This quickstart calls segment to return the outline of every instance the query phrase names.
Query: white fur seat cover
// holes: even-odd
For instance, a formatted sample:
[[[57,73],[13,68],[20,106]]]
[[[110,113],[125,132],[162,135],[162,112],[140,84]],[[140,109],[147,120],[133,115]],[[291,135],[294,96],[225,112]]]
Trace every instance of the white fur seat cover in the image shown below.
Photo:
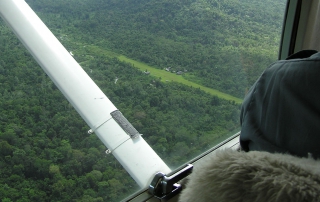
[[[214,154],[204,163],[195,167],[193,173],[189,176],[188,181],[179,198],[179,202],[266,202],[307,202],[320,201],[320,161],[309,158],[300,158],[289,155],[281,154],[273,154],[266,152],[258,152],[254,151],[245,153],[229,149],[227,150],[218,151]]]

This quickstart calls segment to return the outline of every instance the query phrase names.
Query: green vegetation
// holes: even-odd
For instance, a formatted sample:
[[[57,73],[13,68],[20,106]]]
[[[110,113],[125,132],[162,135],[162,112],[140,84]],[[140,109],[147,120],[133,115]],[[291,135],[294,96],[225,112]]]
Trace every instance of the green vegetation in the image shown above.
[[[185,79],[181,76],[158,69],[152,67],[141,62],[136,61],[128,58],[124,56],[118,56],[119,60],[121,61],[130,62],[128,63],[135,65],[133,66],[141,70],[145,70],[149,71],[152,75],[156,77],[161,78],[162,81],[172,81],[196,88],[198,88],[212,95],[214,95],[220,98],[228,100],[233,101],[239,104],[242,103],[242,100],[238,98],[232,96],[218,91],[219,90],[212,89],[187,80]]]
[[[79,43],[76,44],[80,47],[84,47],[85,46],[86,52],[87,54],[92,55],[103,57],[111,57],[117,58],[121,61],[129,63],[133,65],[133,67],[140,69],[142,71],[148,71],[153,76],[160,79],[161,81],[166,82],[177,82],[194,88],[198,88],[210,94],[226,100],[233,101],[238,104],[242,104],[242,99],[237,98],[232,96],[218,91],[219,90],[212,89],[190,81],[179,75],[162,70],[158,68],[153,67],[145,63],[134,60],[118,54],[111,51],[105,50],[93,45],[84,45]],[[84,54],[83,51],[75,51],[75,53],[80,54],[80,55]],[[81,62],[82,66],[87,61]]]
[[[75,58],[89,75],[143,136],[146,140],[168,165],[174,168],[180,165],[213,146],[239,129],[240,102],[245,93],[266,66],[276,58],[281,29],[284,1],[272,0],[260,1],[212,0],[146,0],[134,1],[112,0],[26,0],[68,50],[73,52]],[[118,201],[139,188],[112,155],[105,156],[105,147],[96,136],[87,134],[88,127],[31,57],[7,27],[0,21],[0,185],[0,200],[5,201],[90,201]],[[186,74],[178,76],[163,69],[169,67],[172,71],[187,70]],[[144,74],[145,70],[151,71],[155,77]]]
[[[79,47],[83,47],[85,48],[85,52],[82,50],[76,50],[75,53],[81,55],[86,54],[91,56],[92,55],[108,58],[111,57],[117,58],[121,61],[129,63],[133,65],[133,67],[140,69],[142,71],[147,71],[151,73],[151,76],[153,76],[157,78],[160,78],[161,81],[166,82],[177,82],[194,88],[198,88],[210,94],[226,100],[233,101],[238,104],[242,104],[242,99],[237,98],[235,97],[211,88],[206,87],[197,83],[191,81],[186,79],[180,75],[177,75],[149,65],[145,63],[134,60],[126,57],[126,56],[115,53],[111,51],[102,49],[94,45],[86,45],[78,43],[76,43]],[[86,61],[87,61],[93,58],[87,58],[87,60],[80,63],[80,64],[85,65]]]

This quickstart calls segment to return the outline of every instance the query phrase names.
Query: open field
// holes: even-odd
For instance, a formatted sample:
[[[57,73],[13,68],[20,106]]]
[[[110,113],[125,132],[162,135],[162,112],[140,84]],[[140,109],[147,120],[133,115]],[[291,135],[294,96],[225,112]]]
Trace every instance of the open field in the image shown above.
[[[105,50],[97,46],[93,45],[87,45],[86,48],[88,52],[94,54],[92,55],[97,55],[111,57],[115,57],[119,59],[121,61],[126,62],[131,64],[136,68],[137,68],[142,71],[146,71],[150,72],[150,75],[159,78],[161,78],[161,81],[166,82],[177,82],[188,86],[192,86],[194,88],[198,88],[212,95],[214,95],[220,98],[228,100],[233,101],[238,104],[242,103],[243,100],[225,93],[219,91],[211,88],[206,87],[201,85],[185,79],[185,78],[180,75],[165,71],[166,70],[156,68],[144,63],[128,58],[127,57],[113,52],[108,50]]]
[[[239,104],[242,103],[242,99],[237,98],[228,94],[226,94],[217,90],[203,86],[185,79],[180,75],[176,75],[176,74],[152,67],[144,63],[133,60],[122,55],[121,55],[117,58],[121,61],[127,62],[133,64],[134,66],[142,71],[146,71],[150,72],[150,76],[151,75],[159,78],[160,77],[162,81],[171,81],[180,83],[185,85],[194,87],[195,88],[199,88],[204,91],[210,94],[215,95],[221,98],[228,100],[234,101]]]

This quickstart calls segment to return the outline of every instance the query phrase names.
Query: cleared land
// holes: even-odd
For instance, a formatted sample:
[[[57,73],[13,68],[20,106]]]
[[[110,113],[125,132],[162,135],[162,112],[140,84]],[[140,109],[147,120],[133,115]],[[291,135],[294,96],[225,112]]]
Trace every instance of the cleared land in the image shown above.
[[[220,98],[228,100],[233,101],[238,104],[242,103],[243,100],[228,94],[219,91],[211,88],[206,87],[185,79],[185,78],[180,75],[175,74],[164,70],[153,67],[141,62],[131,59],[108,50],[105,50],[97,46],[93,45],[87,45],[86,48],[87,52],[88,51],[94,55],[101,55],[109,57],[116,57],[121,61],[126,62],[131,64],[136,68],[137,68],[142,71],[146,71],[150,72],[150,75],[159,78],[164,82],[168,81],[169,82],[177,82],[185,85],[195,87],[193,88],[198,88],[212,95],[214,95]]]
[[[121,61],[127,62],[133,64],[133,66],[141,70],[142,71],[146,71],[146,70],[151,73],[149,74],[156,77],[160,77],[162,81],[171,81],[178,82],[185,85],[194,87],[195,88],[199,88],[204,91],[210,94],[215,95],[221,98],[228,100],[234,101],[237,103],[242,103],[242,99],[237,98],[228,94],[223,93],[217,90],[206,87],[193,82],[189,81],[185,79],[180,75],[176,75],[176,74],[152,67],[144,63],[133,60],[122,55],[121,55],[117,58]]]

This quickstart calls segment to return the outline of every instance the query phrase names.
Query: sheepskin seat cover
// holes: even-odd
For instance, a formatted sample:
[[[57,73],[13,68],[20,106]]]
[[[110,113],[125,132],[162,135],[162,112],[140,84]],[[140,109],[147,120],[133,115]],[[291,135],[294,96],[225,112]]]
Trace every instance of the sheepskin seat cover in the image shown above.
[[[249,152],[240,152],[229,149],[227,150],[218,151],[214,154],[206,161],[200,165],[196,165],[193,172],[189,177],[185,187],[179,197],[179,202],[271,202],[311,202],[320,201],[320,161],[309,158],[300,158],[284,154],[273,154],[266,152],[259,152],[255,151]]]

